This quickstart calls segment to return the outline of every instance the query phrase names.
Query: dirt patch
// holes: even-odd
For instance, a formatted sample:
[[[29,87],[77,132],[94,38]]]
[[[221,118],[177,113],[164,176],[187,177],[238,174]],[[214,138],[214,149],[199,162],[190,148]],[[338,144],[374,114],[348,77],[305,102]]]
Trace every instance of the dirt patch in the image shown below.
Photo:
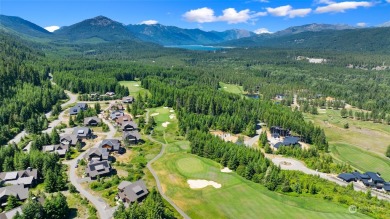
[[[213,186],[215,188],[221,188],[221,184],[217,183],[213,181],[203,180],[187,180],[187,182],[189,185],[191,189],[200,189],[204,188],[208,186]]]
[[[171,122],[166,122],[162,123],[163,128],[164,127],[167,127],[170,123]]]
[[[231,170],[227,167],[226,167],[222,169],[221,168],[221,172],[226,173],[230,173],[233,171]]]

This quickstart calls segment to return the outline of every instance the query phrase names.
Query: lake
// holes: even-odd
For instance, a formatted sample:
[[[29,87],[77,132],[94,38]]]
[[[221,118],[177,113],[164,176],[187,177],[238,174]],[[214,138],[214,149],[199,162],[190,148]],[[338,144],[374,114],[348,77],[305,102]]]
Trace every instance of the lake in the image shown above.
[[[226,49],[230,49],[234,47],[227,47],[217,46],[213,46],[195,45],[172,45],[170,46],[166,46],[164,47],[171,48],[177,48],[190,50],[203,51],[216,51]]]

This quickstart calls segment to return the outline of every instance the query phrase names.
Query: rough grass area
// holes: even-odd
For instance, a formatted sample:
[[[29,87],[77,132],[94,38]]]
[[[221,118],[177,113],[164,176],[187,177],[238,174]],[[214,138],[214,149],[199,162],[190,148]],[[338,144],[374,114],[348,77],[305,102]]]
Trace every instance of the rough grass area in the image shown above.
[[[219,82],[220,89],[227,92],[237,94],[244,94],[244,91],[242,86],[232,84],[228,84],[221,82]]]
[[[385,179],[390,180],[390,159],[384,156],[386,148],[390,143],[390,125],[374,123],[370,121],[361,121],[348,118],[342,118],[340,114],[340,110],[327,109],[325,110],[320,110],[319,115],[315,115],[305,114],[306,119],[315,122],[313,123],[320,126],[324,129],[330,145],[330,149],[334,157],[341,161],[349,163],[353,167],[361,171],[369,171],[380,172]],[[348,129],[343,128],[345,123],[350,124]]]
[[[119,84],[128,88],[130,93],[130,95],[134,96],[136,98],[140,93],[143,97],[146,93],[150,94],[149,91],[141,87],[141,82],[139,81],[119,81]]]
[[[153,163],[153,167],[156,171],[162,184],[163,191],[169,197],[192,218],[341,218],[369,218],[366,216],[358,213],[354,214],[349,213],[347,206],[338,205],[321,199],[309,197],[296,197],[284,195],[274,192],[268,190],[259,184],[246,180],[234,173],[221,173],[222,167],[216,162],[193,155],[189,153],[190,148],[188,141],[184,141],[183,137],[177,136],[177,121],[171,121],[171,124],[166,128],[159,128],[159,124],[166,121],[166,114],[163,108],[152,109],[151,113],[158,112],[160,113],[156,118],[158,128],[155,129],[155,138],[168,143],[167,147],[163,156]],[[222,187],[217,189],[211,186],[201,189],[190,189],[187,179],[201,179],[213,181],[222,185]]]

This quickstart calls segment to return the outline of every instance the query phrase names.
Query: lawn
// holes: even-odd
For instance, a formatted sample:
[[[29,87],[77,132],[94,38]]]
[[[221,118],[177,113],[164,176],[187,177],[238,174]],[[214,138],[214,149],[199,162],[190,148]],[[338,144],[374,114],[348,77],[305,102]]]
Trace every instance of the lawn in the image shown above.
[[[337,159],[348,163],[353,167],[361,171],[369,171],[380,172],[385,179],[390,180],[390,159],[386,158],[384,155],[386,148],[390,143],[390,126],[382,124],[374,123],[370,121],[361,121],[348,118],[342,118],[339,110],[325,109],[327,110],[319,110],[319,115],[304,114],[306,119],[323,128],[325,132],[330,145],[330,149],[333,156]],[[345,123],[350,124],[348,129],[342,128]]]
[[[247,180],[234,173],[223,173],[219,170],[223,168],[216,162],[193,155],[189,153],[190,148],[188,141],[184,141],[181,137],[177,136],[177,120],[171,120],[171,124],[166,128],[161,128],[161,123],[166,121],[166,113],[164,108],[159,108],[155,109],[151,109],[150,113],[160,112],[156,117],[157,125],[155,138],[161,141],[168,142],[167,147],[163,156],[152,164],[158,175],[161,182],[164,193],[169,197],[183,210],[192,218],[368,218],[367,216],[359,214],[350,214],[346,206],[338,205],[321,199],[308,197],[296,197],[284,195],[275,192],[271,192],[261,185]],[[190,189],[187,183],[187,179],[202,179],[215,181],[223,186],[219,189],[209,186],[205,188],[196,190]]]
[[[244,91],[242,86],[232,84],[228,84],[221,82],[219,82],[220,89],[227,92],[237,94],[244,94]]]
[[[149,91],[141,87],[141,82],[139,81],[119,81],[119,84],[128,88],[130,93],[130,95],[134,96],[135,98],[137,97],[139,93],[143,96],[147,93],[150,94]]]

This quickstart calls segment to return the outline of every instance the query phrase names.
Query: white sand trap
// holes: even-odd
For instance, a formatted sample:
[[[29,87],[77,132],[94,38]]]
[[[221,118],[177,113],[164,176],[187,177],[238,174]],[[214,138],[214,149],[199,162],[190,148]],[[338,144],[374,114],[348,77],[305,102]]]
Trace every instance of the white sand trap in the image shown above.
[[[233,171],[231,170],[227,167],[226,167],[222,169],[221,168],[221,172],[226,173],[230,173]]]
[[[173,114],[172,113],[169,117],[171,120],[175,118],[175,115]]]
[[[172,113],[174,112],[174,111],[173,109],[168,112]]]
[[[163,107],[164,109],[168,109],[170,107]]]
[[[164,127],[167,127],[170,123],[171,122],[166,122],[162,123],[163,128]]]
[[[227,89],[227,87],[222,87],[225,89]]]
[[[139,84],[135,84],[134,86],[139,87],[140,85]]]
[[[159,113],[154,113],[149,116],[153,116],[152,117],[159,115]]]
[[[187,182],[189,185],[191,189],[201,189],[206,187],[209,186],[209,185],[214,187],[215,188],[221,188],[221,184],[217,183],[213,181],[203,180],[187,180]]]

